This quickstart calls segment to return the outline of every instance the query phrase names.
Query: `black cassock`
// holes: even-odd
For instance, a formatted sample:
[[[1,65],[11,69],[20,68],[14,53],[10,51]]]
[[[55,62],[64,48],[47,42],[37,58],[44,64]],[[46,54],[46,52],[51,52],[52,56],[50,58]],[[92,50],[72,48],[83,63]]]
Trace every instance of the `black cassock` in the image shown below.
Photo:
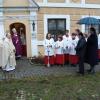
[[[98,39],[96,34],[91,34],[89,38],[87,39],[86,50],[85,59],[86,63],[91,64],[89,65],[94,66],[98,64]]]

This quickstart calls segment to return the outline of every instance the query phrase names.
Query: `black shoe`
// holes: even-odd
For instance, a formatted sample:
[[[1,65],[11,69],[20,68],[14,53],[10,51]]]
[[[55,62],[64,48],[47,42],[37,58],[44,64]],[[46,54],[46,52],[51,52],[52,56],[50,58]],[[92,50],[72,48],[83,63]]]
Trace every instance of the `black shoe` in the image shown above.
[[[71,65],[72,67],[76,67],[78,65],[72,64]]]
[[[90,69],[86,71],[89,73],[87,74],[95,74],[95,70],[93,69],[94,70]]]
[[[67,62],[63,65],[69,65],[69,62]]]
[[[88,73],[92,72],[91,71],[91,69],[87,70]]]
[[[54,67],[53,63],[52,65],[51,63],[51,67]]]

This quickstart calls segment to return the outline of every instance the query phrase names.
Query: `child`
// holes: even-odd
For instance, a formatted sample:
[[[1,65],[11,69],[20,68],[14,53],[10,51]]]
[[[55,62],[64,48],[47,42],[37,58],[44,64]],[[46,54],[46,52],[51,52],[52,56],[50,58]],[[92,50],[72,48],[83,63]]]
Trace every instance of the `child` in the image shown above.
[[[65,38],[70,37],[69,34],[70,36],[69,31],[70,30],[66,30],[65,34],[63,35],[63,39],[67,39]]]
[[[63,49],[64,45],[62,39],[62,37],[60,36],[58,36],[58,39],[55,45],[56,51],[56,64],[59,65],[63,65],[64,63],[64,53],[63,51],[64,47]]]
[[[78,41],[77,37],[76,39],[76,34],[74,33],[72,33],[72,36],[70,41],[69,50],[69,61],[72,66],[76,66],[76,65],[78,62],[78,56],[76,54],[76,50],[75,49],[77,45]]]
[[[69,62],[69,48],[68,50],[70,40],[71,38],[67,32],[66,35],[63,36],[64,48],[64,54],[65,60],[65,64],[68,64]]]
[[[48,33],[45,40],[44,41],[44,45],[45,53],[44,62],[47,67],[53,66],[55,61],[54,60],[54,39],[50,37],[52,36],[50,35],[52,34]]]

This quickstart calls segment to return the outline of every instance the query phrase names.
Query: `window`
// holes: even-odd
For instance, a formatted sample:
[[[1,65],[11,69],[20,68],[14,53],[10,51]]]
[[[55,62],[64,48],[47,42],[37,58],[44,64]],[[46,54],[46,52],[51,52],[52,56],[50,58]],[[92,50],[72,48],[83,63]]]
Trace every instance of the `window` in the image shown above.
[[[58,37],[56,36],[60,34],[64,34],[64,33],[66,29],[66,19],[48,19],[48,32],[49,32],[53,35],[55,36],[53,37]]]
[[[100,32],[100,25],[91,25],[96,29],[96,33],[99,34]],[[89,28],[90,26],[89,25],[85,25],[85,32],[88,33],[89,32]]]

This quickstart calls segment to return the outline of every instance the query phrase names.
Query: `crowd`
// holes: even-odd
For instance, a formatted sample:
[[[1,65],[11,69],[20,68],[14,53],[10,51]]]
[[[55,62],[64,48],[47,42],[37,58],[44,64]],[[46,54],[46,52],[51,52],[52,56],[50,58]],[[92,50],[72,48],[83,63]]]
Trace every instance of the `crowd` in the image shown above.
[[[53,39],[51,34],[49,32],[47,35],[45,40],[44,41],[45,56],[44,59],[45,66],[49,67],[54,65],[58,65],[63,66],[65,64],[69,64],[73,66],[79,65],[79,72],[77,73],[84,75],[84,64],[85,62],[89,64],[90,64],[90,69],[87,71],[90,73],[95,73],[95,69],[94,66],[97,65],[98,61],[98,57],[100,60],[100,51],[98,47],[100,47],[100,35],[97,36],[95,29],[92,26],[89,31],[89,34],[84,34],[78,29],[76,29],[74,33],[70,34],[68,30],[66,32],[64,35],[58,35],[57,37],[57,41],[53,41],[55,40]]]
[[[55,40],[50,33],[47,34],[45,39],[44,42],[44,47],[45,51],[44,62],[45,66],[49,67],[54,65],[61,66],[66,65],[64,64],[69,64],[72,66],[76,67],[77,63],[79,65],[79,69],[78,73],[84,75],[84,64],[85,62],[89,64],[90,64],[90,69],[87,71],[90,73],[95,73],[95,65],[99,64],[98,63],[98,59],[100,59],[100,35],[97,35],[96,32],[95,28],[91,27],[89,31],[89,34],[84,34],[78,29],[76,29],[71,35],[67,29],[64,35],[59,34],[57,37],[56,42]],[[9,34],[11,33],[9,32],[6,33],[6,37],[2,39],[0,39],[0,59],[0,66],[2,66],[2,69],[6,71],[10,71],[15,69],[16,63],[15,57],[18,58],[22,57],[21,56],[21,41],[19,36],[15,28],[12,29],[13,34]]]

